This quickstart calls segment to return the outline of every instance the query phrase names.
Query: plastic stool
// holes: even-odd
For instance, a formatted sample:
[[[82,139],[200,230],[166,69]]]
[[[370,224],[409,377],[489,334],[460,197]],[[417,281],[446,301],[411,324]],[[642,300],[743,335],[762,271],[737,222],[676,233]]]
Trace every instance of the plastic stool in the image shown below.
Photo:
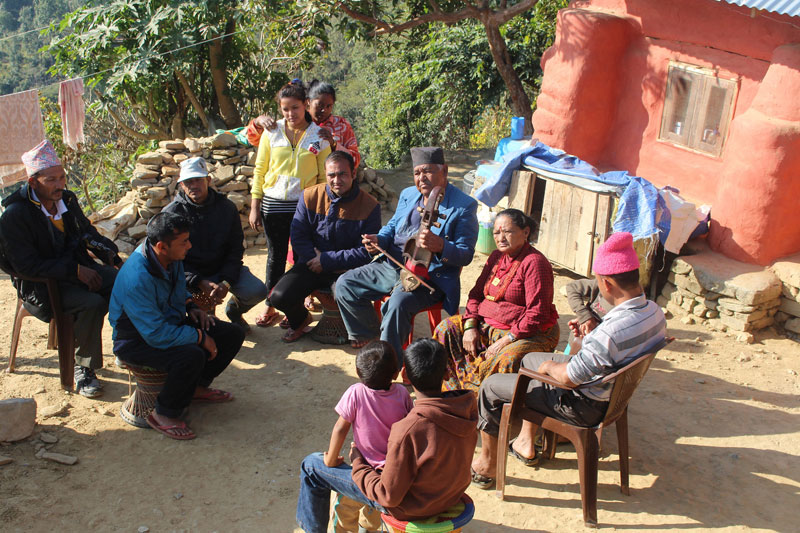
[[[461,532],[462,528],[472,520],[475,509],[473,501],[467,494],[463,494],[459,502],[444,512],[436,516],[431,518],[412,521],[401,521],[385,514],[381,514],[381,518],[387,527],[389,532],[396,533],[406,532],[411,533],[457,533]]]
[[[443,308],[443,303],[440,302],[422,310],[421,312],[427,312],[428,316],[429,324],[431,335],[433,335],[436,327],[441,321],[441,312]],[[381,309],[382,304],[390,298],[389,294],[380,300],[375,301],[373,305],[376,313],[380,321],[382,316]],[[415,316],[411,322],[411,328],[408,339],[403,346],[404,349],[413,342]]]

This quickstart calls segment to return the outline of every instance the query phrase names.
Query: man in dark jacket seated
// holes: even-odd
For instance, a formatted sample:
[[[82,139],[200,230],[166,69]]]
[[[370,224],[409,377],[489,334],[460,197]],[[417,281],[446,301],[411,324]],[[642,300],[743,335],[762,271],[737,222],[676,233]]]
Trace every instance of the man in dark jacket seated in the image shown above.
[[[201,293],[209,301],[219,305],[228,293],[232,293],[225,312],[230,321],[249,331],[249,327],[242,315],[266,298],[267,290],[264,284],[243,265],[244,248],[242,227],[238,211],[234,203],[221,194],[209,187],[211,179],[208,175],[206,161],[200,156],[183,161],[178,182],[180,188],[174,200],[163,210],[181,215],[191,220],[190,241],[192,245],[184,261],[187,286],[192,293]]]
[[[232,393],[209,387],[213,380],[224,371],[242,346],[245,334],[242,328],[211,317],[193,303],[187,290],[182,260],[192,245],[189,239],[190,221],[178,214],[161,211],[148,222],[146,241],[137,248],[120,271],[111,296],[109,320],[113,328],[114,352],[120,360],[136,365],[151,367],[167,373],[167,379],[157,398],[154,412],[146,419],[150,426],[168,437],[179,440],[193,439],[196,435],[179,417],[191,402],[218,403],[232,401]]]
[[[54,279],[58,281],[64,312],[74,315],[74,327],[76,350],[75,391],[89,398],[102,395],[102,386],[94,372],[103,366],[101,331],[117,269],[122,264],[116,245],[110,240],[100,235],[83,213],[75,194],[66,189],[66,176],[65,171],[51,143],[45,140],[21,157],[28,176],[27,183],[3,201],[4,212],[0,218],[0,244],[6,259],[13,270],[21,275]],[[26,309],[41,320],[49,321],[52,314],[46,284],[17,279],[14,283]],[[106,265],[100,265],[88,254],[89,250]]]
[[[330,288],[342,272],[367,264],[372,257],[362,244],[362,235],[376,233],[381,227],[380,204],[370,195],[359,188],[354,177],[354,161],[351,155],[342,151],[333,151],[325,161],[326,183],[309,187],[304,190],[291,225],[291,241],[296,264],[278,282],[270,294],[270,303],[284,313],[289,323],[289,329],[282,339],[286,342],[294,342],[310,329],[311,316],[304,305],[304,299],[316,289]]]

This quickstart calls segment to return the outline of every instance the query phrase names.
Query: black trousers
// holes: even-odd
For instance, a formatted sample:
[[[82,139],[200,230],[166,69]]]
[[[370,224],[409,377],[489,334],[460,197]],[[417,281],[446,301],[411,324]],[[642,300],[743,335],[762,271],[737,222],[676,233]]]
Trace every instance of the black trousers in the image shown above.
[[[272,291],[275,286],[285,271],[289,244],[291,224],[294,214],[292,213],[272,213],[268,215],[261,213],[262,221],[266,237],[268,250],[268,259],[266,265],[266,280],[265,284],[268,291]]]
[[[164,387],[157,398],[155,410],[158,414],[172,418],[178,417],[190,403],[197,386],[208,387],[216,377],[224,371],[236,355],[241,347],[245,336],[243,329],[236,325],[218,319],[207,333],[217,344],[217,356],[210,361],[208,351],[196,344],[188,344],[166,349],[156,349],[139,340],[116,341],[113,352],[121,360],[140,366],[150,367],[168,374]]]
[[[287,271],[275,286],[269,298],[270,304],[283,312],[286,316],[292,329],[299,328],[308,315],[308,311],[304,306],[304,299],[314,291],[321,288],[330,289],[340,274],[334,273],[314,273],[304,264],[297,264]]]

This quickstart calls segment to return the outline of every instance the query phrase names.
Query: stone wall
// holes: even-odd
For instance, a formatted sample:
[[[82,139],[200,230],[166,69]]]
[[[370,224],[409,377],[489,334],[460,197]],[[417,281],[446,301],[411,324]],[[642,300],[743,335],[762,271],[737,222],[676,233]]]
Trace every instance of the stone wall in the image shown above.
[[[775,315],[775,319],[776,323],[783,327],[785,331],[791,335],[797,336],[800,335],[800,253],[795,255],[785,258],[773,264],[772,270],[781,281],[782,287],[779,310]]]
[[[657,299],[657,303],[676,316],[681,316],[684,323],[701,323],[713,330],[734,333],[738,340],[749,343],[754,341],[753,333],[787,319],[779,314],[784,305],[793,309],[800,318],[800,304],[797,300],[784,304],[785,294],[792,294],[773,270],[765,269],[733,260],[709,250],[705,244],[695,245],[694,254],[679,257],[673,262],[667,282]],[[791,278],[800,286],[800,269],[796,278]],[[800,293],[800,287],[793,292]],[[800,331],[800,319],[797,327]]]
[[[238,207],[245,240],[245,247],[262,246],[267,243],[263,232],[251,229],[248,220],[251,199],[250,190],[255,169],[256,148],[239,145],[235,137],[228,133],[221,133],[210,137],[161,141],[157,150],[140,155],[137,159],[130,181],[131,190],[118,203],[107,206],[90,217],[101,234],[115,241],[123,255],[130,254],[146,235],[146,222],[174,199],[180,169],[180,163],[192,157],[200,156],[206,159],[213,188],[226,196]],[[360,187],[372,195],[381,203],[382,209],[395,210],[398,196],[374,170],[361,165],[356,172]]]

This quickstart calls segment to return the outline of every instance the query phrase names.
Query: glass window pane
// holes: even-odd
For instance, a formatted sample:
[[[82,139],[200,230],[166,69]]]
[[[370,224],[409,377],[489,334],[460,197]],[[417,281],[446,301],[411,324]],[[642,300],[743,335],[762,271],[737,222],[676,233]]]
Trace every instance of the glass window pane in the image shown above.
[[[670,77],[670,84],[668,98],[672,98],[672,114],[669,119],[668,126],[669,131],[677,135],[683,135],[687,126],[687,115],[691,98],[691,94],[693,83],[692,77],[688,74],[679,70],[673,70]]]
[[[712,145],[716,144],[720,137],[720,125],[723,118],[723,112],[727,97],[727,92],[725,88],[718,86],[713,86],[710,90],[706,106],[701,137],[702,142]]]

